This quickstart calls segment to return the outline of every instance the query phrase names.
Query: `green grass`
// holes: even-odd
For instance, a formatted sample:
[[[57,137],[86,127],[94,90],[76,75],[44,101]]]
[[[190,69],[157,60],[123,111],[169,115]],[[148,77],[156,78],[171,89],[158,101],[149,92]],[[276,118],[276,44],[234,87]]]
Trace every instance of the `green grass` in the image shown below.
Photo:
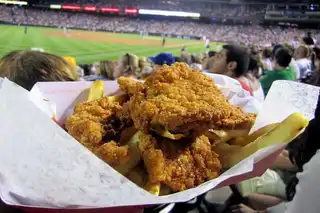
[[[146,57],[155,55],[161,52],[170,52],[175,55],[180,55],[181,46],[186,44],[188,52],[197,54],[205,51],[203,42],[196,44],[194,44],[200,41],[171,38],[167,38],[167,42],[178,44],[173,47],[160,47],[161,38],[152,36],[144,38],[147,40],[159,40],[159,47],[142,45],[133,45],[105,42],[92,41],[81,39],[75,39],[71,37],[57,37],[44,35],[46,31],[62,31],[61,29],[57,29],[36,27],[29,27],[27,36],[24,33],[24,27],[20,26],[0,25],[0,57],[14,50],[20,50],[29,49],[33,47],[43,48],[45,51],[62,56],[66,56],[66,55],[75,57],[78,63],[90,63],[103,60],[112,59],[117,59],[122,55],[129,52],[141,56],[146,56]],[[105,33],[105,36],[120,38],[135,39],[140,39],[139,35],[127,34],[111,34]],[[216,44],[212,44],[212,49],[215,49],[220,45]],[[84,31],[77,31],[73,30],[72,33],[81,33]],[[93,34],[96,32],[90,32]]]

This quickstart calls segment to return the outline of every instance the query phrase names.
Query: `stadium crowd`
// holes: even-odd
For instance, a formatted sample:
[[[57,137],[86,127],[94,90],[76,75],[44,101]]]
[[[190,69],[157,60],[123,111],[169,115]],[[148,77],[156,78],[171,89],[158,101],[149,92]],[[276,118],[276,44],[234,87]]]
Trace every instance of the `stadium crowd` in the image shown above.
[[[26,25],[46,26],[64,28],[62,27],[86,29],[95,31],[100,30],[112,32],[147,33],[158,34],[168,36],[193,37],[203,38],[204,37],[208,38],[212,41],[228,42],[232,42],[248,44],[253,44],[261,46],[282,42],[295,42],[296,38],[302,37],[305,33],[303,30],[295,29],[282,29],[278,27],[265,27],[258,25],[232,25],[210,24],[202,23],[194,21],[176,21],[154,20],[143,20],[121,17],[114,17],[92,14],[73,13],[69,12],[41,10],[25,8],[0,6],[0,21],[15,24]],[[307,30],[313,33],[314,37],[320,38],[318,32],[314,30]]]
[[[181,11],[190,12],[197,12],[206,15],[216,17],[237,17],[252,16],[263,13],[265,12],[266,4],[231,4],[225,3],[223,4],[215,2],[201,1],[189,1],[187,5],[184,1],[150,1],[146,0],[124,1],[109,1],[99,0],[101,1],[84,0],[72,1],[74,0],[64,1],[59,0],[53,1],[47,1],[45,0],[40,2],[43,4],[53,4],[51,3],[60,4],[72,4],[89,5],[104,6],[115,7],[124,8],[122,7],[131,8],[137,8],[148,9]]]
[[[73,57],[68,56],[62,57],[43,52],[31,50],[22,50],[12,51],[0,59],[0,77],[5,77],[30,91],[36,82],[47,81],[93,81],[98,79],[107,80],[113,80],[123,76],[144,80],[160,67],[164,65],[171,65],[177,62],[185,63],[195,69],[203,72],[214,79],[224,79],[239,88],[255,101],[257,106],[261,106],[273,82],[277,80],[287,80],[307,83],[313,85],[320,86],[320,49],[314,45],[314,40],[311,34],[298,39],[296,47],[286,44],[278,44],[271,47],[261,49],[253,45],[249,46],[236,44],[227,44],[218,52],[210,51],[197,56],[188,52],[188,47],[182,47],[180,55],[174,56],[169,53],[160,53],[154,57],[139,57],[128,52],[115,61],[107,60],[92,64],[78,65]],[[244,192],[240,182],[240,193],[247,199],[241,199],[241,203],[234,203],[232,212],[247,213],[270,213],[274,212],[283,213],[288,201],[292,201],[291,208],[301,208],[301,204],[295,205],[295,199],[302,199],[308,194],[315,195],[319,190],[312,190],[312,186],[305,186],[306,182],[313,184],[318,184],[318,177],[310,181],[304,176],[296,176],[300,171],[304,175],[303,165],[307,163],[314,158],[319,158],[319,154],[315,154],[319,148],[317,128],[319,127],[320,102],[315,116],[316,116],[302,136],[292,141],[269,170],[261,177],[249,180],[249,189],[244,186]],[[317,176],[313,171],[319,172],[314,169],[304,174],[308,177]],[[185,204],[199,209],[199,202],[191,204]],[[296,186],[301,182],[303,183],[299,191],[295,190]],[[313,208],[313,205],[303,206],[303,208]],[[256,107],[254,112],[258,112],[260,107]],[[279,208],[283,210],[273,211]],[[270,183],[275,185],[270,187]],[[206,208],[211,208],[209,204]],[[312,213],[317,211],[307,211]]]
[[[169,53],[161,53],[153,57],[139,57],[128,52],[115,61],[107,60],[83,65],[77,64],[74,58],[57,56],[49,53],[29,50],[19,50],[11,52],[0,59],[0,77],[5,77],[30,91],[36,82],[47,81],[91,81],[99,79],[112,80],[125,76],[143,80],[149,76],[160,67],[164,65],[170,66],[176,62],[186,63],[191,67],[214,77],[223,76],[241,88],[251,98],[261,104],[268,93],[273,82],[277,80],[286,80],[305,83],[320,86],[320,50],[317,45],[318,32],[314,30],[284,29],[273,27],[264,27],[256,25],[245,26],[239,25],[215,25],[192,22],[185,22],[146,20],[138,20],[126,18],[113,18],[91,14],[72,13],[53,11],[44,11],[21,8],[12,8],[1,6],[0,20],[13,24],[49,26],[54,27],[83,28],[93,30],[103,30],[117,32],[144,32],[183,36],[205,36],[210,39],[230,43],[225,45],[218,52],[210,51],[198,55],[188,52],[188,47],[182,47],[180,55],[173,56]],[[274,212],[281,213],[285,212],[284,208],[291,209],[290,213],[295,212],[301,212],[318,213],[317,202],[307,202],[302,199],[317,199],[320,190],[312,187],[319,185],[318,176],[319,149],[320,149],[317,130],[320,126],[320,103],[313,119],[301,137],[296,139],[283,151],[267,174],[275,177],[272,182],[276,187],[263,187],[255,185],[242,201],[244,203],[236,203],[232,208],[232,212],[248,213],[270,213]],[[271,184],[263,182],[267,176],[261,176],[259,184]],[[302,169],[306,163],[313,170]],[[66,26],[60,24],[66,22]],[[309,177],[315,177],[309,181]],[[299,190],[294,189],[298,186]]]

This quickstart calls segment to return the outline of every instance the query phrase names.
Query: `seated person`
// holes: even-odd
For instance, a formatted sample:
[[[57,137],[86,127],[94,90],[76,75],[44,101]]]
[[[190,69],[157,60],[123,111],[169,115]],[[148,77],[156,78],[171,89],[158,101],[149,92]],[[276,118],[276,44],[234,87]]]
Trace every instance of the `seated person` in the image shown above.
[[[269,48],[265,48],[262,52],[262,59],[263,69],[266,71],[271,70],[273,69],[272,64],[271,58],[272,54],[271,50]]]
[[[268,92],[271,87],[272,83],[277,80],[295,80],[295,74],[290,68],[289,70],[289,65],[291,61],[292,58],[289,52],[286,48],[280,48],[275,51],[274,60],[274,70],[268,72],[262,77],[260,81],[265,94],[266,96]]]
[[[261,205],[260,206],[252,205],[249,201],[247,204],[251,205],[251,208],[243,204],[237,205],[233,207],[231,212],[238,213],[298,213],[302,212],[315,213],[319,212],[320,205],[317,201],[320,194],[318,177],[320,172],[319,167],[320,154],[319,149],[319,136],[318,131],[320,123],[320,97],[318,97],[318,101],[314,119],[310,121],[309,125],[302,134],[289,144],[289,156],[290,160],[296,167],[299,173],[286,184],[286,200],[281,200],[281,199],[269,196],[268,198],[265,196],[261,197],[257,197]],[[287,201],[289,202],[282,202]]]
[[[309,51],[308,47],[301,45],[296,49],[294,53],[294,57],[299,68],[300,77],[301,79],[305,79],[310,72],[311,74],[311,69],[312,69],[311,65],[311,61],[308,57],[309,55]]]
[[[55,81],[72,81],[79,80],[79,74],[74,66],[68,61],[61,57],[48,53],[36,51],[22,51],[20,50],[11,52],[4,56],[0,60],[0,77],[5,77],[19,85],[27,90],[31,90],[34,85],[38,82]]]
[[[170,66],[175,63],[175,59],[173,55],[170,53],[162,53],[158,54],[158,55],[154,57],[150,57],[148,58],[152,61],[153,65],[153,69],[156,70],[163,65],[168,65]]]
[[[254,98],[256,95],[261,93],[261,86],[259,81],[254,77],[253,73],[249,71],[250,57],[245,48],[237,45],[224,45],[222,50],[213,57],[210,65],[209,65],[211,73],[222,74],[238,80],[244,90],[248,91]],[[260,100],[260,95],[258,95],[257,99],[258,97]]]
[[[190,67],[194,69],[200,70],[201,72],[202,68],[202,62],[200,57],[195,55],[191,55],[191,62]]]
[[[121,56],[114,70],[113,74],[112,74],[114,79],[116,79],[122,76],[127,77],[136,78],[137,74],[138,73],[140,72],[139,61],[139,57],[135,55],[128,53],[124,54],[126,55]]]

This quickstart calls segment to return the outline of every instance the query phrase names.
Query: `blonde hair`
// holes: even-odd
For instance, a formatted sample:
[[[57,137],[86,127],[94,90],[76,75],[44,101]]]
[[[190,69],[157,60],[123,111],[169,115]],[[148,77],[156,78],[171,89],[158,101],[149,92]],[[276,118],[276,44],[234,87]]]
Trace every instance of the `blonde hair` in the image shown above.
[[[185,60],[187,64],[190,64],[191,62],[191,57],[189,53],[183,52],[181,54],[181,58],[184,62]]]
[[[74,67],[78,66],[77,65],[75,58],[70,56],[62,56],[64,59]]]
[[[136,76],[136,72],[140,72],[139,62],[139,58],[135,55],[127,53],[127,54],[124,55],[120,57],[118,66],[119,65],[117,70],[115,70],[114,77],[117,78],[121,76]]]
[[[6,55],[0,59],[0,77],[5,77],[21,86],[27,90],[31,90],[35,83],[39,82],[50,81],[73,81],[78,80],[79,77],[75,68],[67,61],[61,57],[51,54],[42,52],[34,51],[13,51]]]
[[[100,64],[100,75],[101,75],[110,80],[114,80],[114,74],[116,62],[115,61],[107,60],[105,61],[101,61]]]
[[[197,55],[191,55],[191,63],[195,63],[200,64],[202,63],[201,57]]]
[[[310,57],[310,55],[312,51],[310,51],[309,47],[305,45],[300,45],[296,48],[295,53],[296,55],[298,50],[302,50],[302,52],[299,51],[299,52],[301,55],[301,57],[306,58]]]

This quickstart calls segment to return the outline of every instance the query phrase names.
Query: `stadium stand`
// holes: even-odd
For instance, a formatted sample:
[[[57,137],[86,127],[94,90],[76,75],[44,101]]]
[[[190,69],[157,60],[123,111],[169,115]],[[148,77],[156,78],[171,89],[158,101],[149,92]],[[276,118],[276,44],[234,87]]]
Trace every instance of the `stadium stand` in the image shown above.
[[[238,94],[245,97],[251,112],[258,113],[273,82],[280,80],[300,82],[320,86],[320,31],[310,23],[318,21],[320,16],[320,6],[303,1],[294,0],[285,2],[278,0],[253,1],[165,0],[124,0],[120,1],[106,0],[37,0],[28,2],[28,6],[16,5],[0,5],[0,56],[0,77],[8,79],[29,90],[38,82],[47,81],[79,81],[114,80],[123,76],[143,81],[163,65],[168,65],[167,70],[175,62],[185,63],[173,65],[181,69],[195,68],[216,80],[229,82],[225,85],[232,87],[231,95]],[[302,165],[307,162],[305,155],[309,161],[318,149],[316,143],[309,147],[301,146],[301,140],[317,138],[312,132],[317,128],[306,131],[313,137],[298,137],[296,143],[298,147],[289,147],[280,154],[278,159],[286,161],[286,165],[274,163],[271,169],[283,185],[271,187],[266,184],[261,187],[255,185],[249,189],[269,201],[267,205],[257,207],[256,197],[244,197],[235,186],[232,186],[233,196],[225,202],[223,208],[218,209],[223,192],[213,195],[217,191],[212,191],[195,198],[191,202],[174,204],[170,213],[185,212],[197,212],[226,213],[232,210],[243,213],[263,212],[267,213],[266,209],[277,204],[283,205],[295,197],[295,188],[298,183],[296,173],[303,172]],[[306,106],[313,100],[302,99],[303,101],[290,100],[299,107]],[[145,208],[144,213],[158,213],[164,206]],[[140,14],[139,9],[160,10],[161,14]],[[181,90],[174,90],[162,103],[181,95]],[[3,213],[16,213],[16,210],[0,202],[0,208],[8,209]],[[316,209],[317,202],[310,202],[302,208]],[[168,131],[171,137],[178,135],[187,139],[191,134],[187,136],[176,132],[172,134]],[[102,6],[114,11],[110,13],[103,13]],[[298,91],[300,96],[308,96],[306,91]],[[285,172],[291,173],[290,180],[285,179]],[[180,14],[175,17],[168,15],[168,12]],[[86,11],[84,7],[92,7],[94,11]],[[318,191],[318,184],[314,184],[314,191]],[[189,14],[180,16],[182,11]],[[245,208],[240,202],[251,207]],[[78,58],[86,62],[80,64]],[[164,87],[169,89],[170,82]],[[263,177],[254,180],[263,181]],[[128,8],[134,12],[127,13]],[[229,89],[223,85],[221,89]],[[198,108],[195,104],[190,107]],[[311,125],[318,125],[316,121]],[[307,213],[319,211],[306,211]],[[196,14],[191,17],[191,12]],[[201,51],[191,52],[196,49]],[[313,191],[311,186],[308,191]],[[279,196],[279,191],[284,192]]]
[[[62,28],[62,27],[93,30],[100,30],[112,32],[122,32],[133,33],[146,32],[150,34],[177,36],[182,37],[194,37],[201,38],[205,36],[213,41],[230,42],[249,44],[255,44],[261,46],[269,46],[273,43],[288,41],[292,40],[296,37],[301,37],[306,33],[302,30],[296,29],[295,30],[287,29],[282,29],[277,27],[254,25],[238,25],[212,24],[202,23],[198,21],[180,21],[158,20],[154,19],[148,20],[144,20],[125,17],[110,17],[97,14],[79,13],[61,11],[43,10],[28,8],[0,6],[1,12],[0,17],[0,21],[14,24],[57,27]],[[314,36],[318,38],[317,31],[310,29]]]

